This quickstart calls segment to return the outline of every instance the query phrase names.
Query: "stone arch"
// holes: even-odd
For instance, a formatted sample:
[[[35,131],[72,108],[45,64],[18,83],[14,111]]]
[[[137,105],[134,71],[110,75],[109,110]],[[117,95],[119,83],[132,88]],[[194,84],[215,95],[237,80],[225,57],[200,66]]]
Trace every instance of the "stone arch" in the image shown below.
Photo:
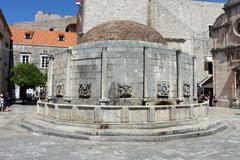
[[[65,32],[76,32],[77,24],[75,23],[71,24],[68,24],[70,25],[66,26]]]

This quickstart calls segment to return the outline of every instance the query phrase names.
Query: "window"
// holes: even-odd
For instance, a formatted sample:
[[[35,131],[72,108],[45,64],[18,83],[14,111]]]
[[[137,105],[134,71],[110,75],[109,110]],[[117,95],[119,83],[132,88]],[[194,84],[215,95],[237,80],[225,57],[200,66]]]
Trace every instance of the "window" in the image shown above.
[[[231,60],[239,60],[240,58],[240,51],[239,50],[236,52],[231,53]]]
[[[3,36],[0,32],[0,41],[2,41],[3,40]]]
[[[8,48],[9,46],[9,45],[6,41],[5,43],[5,47]]]
[[[23,38],[28,39],[32,39],[34,32],[32,31],[29,31],[25,32],[25,37]]]
[[[25,39],[31,39],[31,34],[27,33],[25,35]]]
[[[49,31],[54,31],[54,28],[50,28]]]
[[[43,50],[42,53],[48,53],[48,50]]]
[[[238,36],[240,36],[240,19],[238,19],[235,23],[233,27],[235,27],[233,29],[234,33]]]
[[[30,54],[21,54],[21,63],[30,63]]]
[[[32,37],[33,33],[27,32],[26,34],[25,32],[25,37],[23,38],[28,39],[32,39]]]
[[[206,72],[207,70],[209,74],[212,74],[213,72],[213,66],[212,61],[213,61],[211,56],[208,56],[204,57],[204,69]]]
[[[208,72],[209,74],[213,74],[213,66],[212,62],[208,62]]]
[[[59,41],[64,41],[64,35],[59,35],[58,38]]]
[[[40,68],[48,68],[49,61],[49,57],[46,55],[42,55],[44,56],[41,56]]]

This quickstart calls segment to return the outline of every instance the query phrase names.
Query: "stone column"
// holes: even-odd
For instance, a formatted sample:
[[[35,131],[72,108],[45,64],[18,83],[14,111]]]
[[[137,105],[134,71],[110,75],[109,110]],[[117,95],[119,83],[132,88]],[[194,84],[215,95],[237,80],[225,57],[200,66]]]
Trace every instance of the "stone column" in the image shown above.
[[[233,86],[234,92],[234,96],[232,100],[232,105],[231,103],[232,106],[230,107],[237,108],[239,107],[239,102],[237,92],[237,70],[233,70],[234,74],[233,72],[234,76],[234,88]]]
[[[102,49],[101,58],[101,86],[100,84],[101,88],[101,94],[100,105],[106,105],[108,101],[107,96],[106,84],[107,74],[107,47],[103,47]]]
[[[122,120],[120,121],[124,123],[129,122],[129,110],[128,106],[122,106],[122,110],[121,117],[122,115],[121,119]]]
[[[197,75],[196,62],[196,58],[197,57],[193,56],[193,85],[192,83],[193,89],[193,95],[192,93],[193,97],[193,100],[197,99],[197,85],[196,78],[197,80],[196,76],[197,77],[196,73]]]
[[[54,95],[53,94],[53,76],[52,72],[53,68],[53,60],[54,60],[53,56],[49,58],[48,72],[47,87],[47,93],[48,99],[53,99]]]
[[[68,50],[67,55],[67,59],[66,74],[66,80],[64,85],[65,95],[64,94],[65,99],[69,99],[72,98],[71,95],[72,97],[71,92],[72,89],[71,76],[72,78],[71,73],[71,69],[72,65],[71,62],[71,58],[72,50]]]
[[[155,122],[155,107],[151,106],[149,108],[149,122]]]
[[[177,70],[177,97],[179,102],[182,102],[183,98],[183,94],[182,89],[183,88],[182,84],[182,80],[181,67],[182,69],[181,60],[181,52],[182,52],[181,50],[177,50],[176,52],[176,56]]]
[[[234,98],[237,98],[237,71],[235,70],[233,70],[234,74]]]
[[[148,48],[144,46],[143,51],[143,101],[147,106],[149,101],[148,88],[148,81],[149,73],[148,75],[149,71],[149,62],[147,50]]]

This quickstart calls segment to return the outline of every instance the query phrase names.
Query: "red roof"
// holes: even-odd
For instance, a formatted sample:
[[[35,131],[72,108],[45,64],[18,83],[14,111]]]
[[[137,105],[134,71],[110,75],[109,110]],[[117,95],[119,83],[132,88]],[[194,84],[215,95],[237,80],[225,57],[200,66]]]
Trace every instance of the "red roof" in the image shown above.
[[[49,46],[68,47],[73,46],[77,44],[77,35],[76,33],[68,32],[58,32],[42,30],[32,30],[20,29],[12,27],[10,29],[12,33],[12,36],[13,44],[28,45],[36,45]],[[26,34],[31,35],[31,39],[25,39],[25,36]],[[64,39],[63,41],[59,41],[59,36],[62,37],[63,35]]]

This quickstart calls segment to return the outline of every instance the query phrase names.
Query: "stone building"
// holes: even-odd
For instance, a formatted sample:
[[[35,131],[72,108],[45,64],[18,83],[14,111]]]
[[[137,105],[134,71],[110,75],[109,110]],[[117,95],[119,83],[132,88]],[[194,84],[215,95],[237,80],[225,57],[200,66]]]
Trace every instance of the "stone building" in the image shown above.
[[[133,21],[112,21],[101,24],[95,27],[85,34],[79,41],[80,44],[71,48],[71,53],[65,53],[57,54],[50,65],[48,81],[48,97],[66,101],[77,104],[95,104],[104,103],[115,105],[140,105],[148,103],[159,104],[166,103],[164,104],[189,103],[193,103],[196,93],[196,79],[195,70],[196,66],[195,57],[177,50],[169,49],[167,45],[167,41],[155,30],[151,28]]]
[[[68,49],[68,47],[76,45],[76,33],[60,32],[49,31],[39,30],[35,30],[21,29],[12,27],[11,30],[12,34],[13,48],[13,60],[14,66],[19,63],[32,63],[36,65],[43,73],[47,73],[49,57],[53,57],[57,54],[64,52]],[[15,91],[16,95],[16,98],[18,98],[19,92],[19,88],[17,87]]]
[[[213,59],[213,67],[214,73],[213,75],[214,93],[218,98],[218,106],[223,106],[225,107],[238,105],[238,103],[240,96],[240,54],[240,0],[229,0],[225,5],[223,9],[224,13],[217,18],[214,24],[210,29],[211,33],[211,36],[213,40],[213,47],[212,51]]]
[[[5,18],[1,9],[0,10],[0,93],[4,93],[5,94],[8,90],[8,86],[9,72],[10,62],[9,60],[11,56],[11,32]]]
[[[46,30],[50,31],[67,32],[76,32],[76,24],[77,20],[76,16],[69,16],[61,17],[60,15],[42,12],[43,11],[38,11],[35,16],[35,21],[33,22],[19,22],[14,24],[13,27],[32,30]]]
[[[78,24],[77,29],[79,33],[80,37],[89,30],[94,27],[105,22],[113,20],[129,20],[141,23],[157,30],[166,39],[169,48],[180,49],[184,52],[189,53],[196,56],[198,69],[197,78],[200,85],[202,80],[206,81],[209,77],[208,71],[204,69],[206,68],[204,61],[205,62],[211,61],[211,51],[211,40],[209,37],[209,33],[208,29],[209,25],[213,24],[216,18],[223,13],[222,9],[223,5],[222,3],[217,3],[203,2],[188,0],[100,0],[82,0],[81,2],[82,6],[78,15]]]

